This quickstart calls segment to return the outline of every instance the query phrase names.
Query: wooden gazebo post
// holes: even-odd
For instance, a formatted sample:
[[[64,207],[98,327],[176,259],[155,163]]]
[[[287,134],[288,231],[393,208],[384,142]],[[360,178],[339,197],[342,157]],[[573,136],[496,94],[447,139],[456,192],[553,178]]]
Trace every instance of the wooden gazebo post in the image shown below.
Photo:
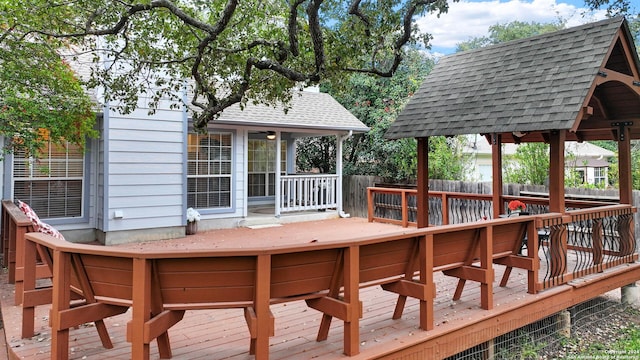
[[[630,127],[626,124],[621,122],[612,124],[618,126],[618,149],[619,183],[619,204],[632,204],[633,194],[631,167],[631,144]],[[640,296],[640,292],[635,282],[621,287],[621,299],[624,304],[637,303]],[[630,245],[626,248],[634,249],[634,245]],[[632,220],[631,226],[635,226]],[[629,231],[634,232],[633,228]]]
[[[500,214],[504,214],[504,203],[502,200],[502,189],[503,185],[502,168],[502,139],[500,134],[495,133],[491,135],[492,157],[492,192],[493,214],[493,218],[498,218]]]
[[[549,137],[550,149],[549,158],[550,156],[549,185],[549,211],[564,214],[566,210],[565,207],[565,195],[564,178],[565,156],[564,158],[566,131],[552,130]],[[562,232],[559,237],[554,235],[552,230],[551,236],[550,251],[551,254],[550,271],[551,276],[560,276],[565,272],[566,268],[567,240],[567,232]]]
[[[429,186],[428,179],[429,175],[428,168],[428,137],[417,138],[417,159],[418,157],[417,171],[417,228],[423,228],[428,227],[428,221],[429,217],[428,210],[428,201],[429,195],[428,190]]]
[[[618,150],[619,172],[619,200],[620,204],[632,204],[632,197],[633,185],[632,187],[631,158],[630,127],[623,124],[619,124],[618,137]]]
[[[549,137],[550,149],[549,194],[549,212],[565,213],[565,189],[564,185],[565,171],[565,157],[564,157],[566,133],[564,131],[552,130]]]

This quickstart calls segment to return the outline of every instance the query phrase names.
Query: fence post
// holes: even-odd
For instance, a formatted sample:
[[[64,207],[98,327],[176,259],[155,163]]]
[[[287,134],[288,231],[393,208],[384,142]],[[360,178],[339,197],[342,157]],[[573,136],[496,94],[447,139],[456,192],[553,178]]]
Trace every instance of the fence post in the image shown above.
[[[406,190],[402,190],[401,210],[402,212],[402,226],[406,228],[407,226],[408,228],[408,220],[409,222],[408,215],[408,193]]]
[[[368,222],[373,222],[374,208],[374,204],[373,202],[374,198],[374,194],[372,188],[368,187],[367,190],[367,197],[368,201],[367,205],[368,209]]]
[[[449,220],[448,199],[448,192],[447,194],[446,192],[442,194],[441,199],[442,219],[442,225],[447,225],[449,224]]]

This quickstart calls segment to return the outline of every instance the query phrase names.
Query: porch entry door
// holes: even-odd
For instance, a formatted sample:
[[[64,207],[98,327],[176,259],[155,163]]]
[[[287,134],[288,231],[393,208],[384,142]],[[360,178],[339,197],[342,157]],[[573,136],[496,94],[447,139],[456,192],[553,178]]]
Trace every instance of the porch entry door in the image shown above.
[[[248,197],[264,197],[275,196],[276,184],[275,185],[276,157],[276,141],[263,139],[249,139],[248,148]],[[281,174],[286,174],[286,152],[287,145],[286,140],[281,140]]]

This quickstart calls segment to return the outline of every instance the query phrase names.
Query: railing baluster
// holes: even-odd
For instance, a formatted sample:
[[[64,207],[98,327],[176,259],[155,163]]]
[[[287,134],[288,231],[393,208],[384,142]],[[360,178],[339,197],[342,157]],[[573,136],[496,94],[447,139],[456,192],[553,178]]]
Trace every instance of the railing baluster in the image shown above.
[[[293,211],[337,208],[337,193],[338,175],[332,174],[321,174],[319,175],[285,175],[281,176],[282,192],[284,199],[282,200],[283,204],[281,211]]]

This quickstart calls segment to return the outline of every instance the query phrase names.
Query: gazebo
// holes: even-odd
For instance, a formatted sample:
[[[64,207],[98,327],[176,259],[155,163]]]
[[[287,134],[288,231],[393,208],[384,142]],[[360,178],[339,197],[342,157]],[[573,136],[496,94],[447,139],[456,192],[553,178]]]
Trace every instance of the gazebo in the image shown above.
[[[493,218],[505,211],[502,199],[502,143],[544,142],[550,144],[549,195],[549,212],[565,213],[564,174],[564,141],[614,140],[618,143],[620,204],[632,204],[631,139],[640,139],[640,62],[627,21],[622,16],[605,20],[547,34],[455,54],[442,58],[386,133],[388,139],[415,137],[418,143],[418,178],[417,219],[418,227],[427,227],[428,220],[428,137],[433,136],[449,136],[480,133],[492,144],[493,176]]]

